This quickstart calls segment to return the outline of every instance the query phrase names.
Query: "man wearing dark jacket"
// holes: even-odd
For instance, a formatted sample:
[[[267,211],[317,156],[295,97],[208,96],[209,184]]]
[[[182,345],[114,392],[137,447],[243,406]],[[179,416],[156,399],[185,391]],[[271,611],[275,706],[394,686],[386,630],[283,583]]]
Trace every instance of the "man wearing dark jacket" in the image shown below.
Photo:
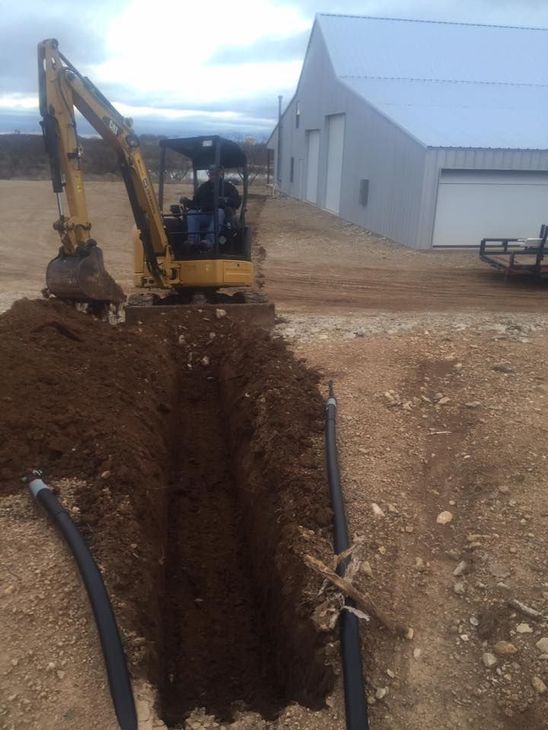
[[[230,217],[241,206],[241,199],[238,191],[234,185],[224,179],[224,170],[211,165],[208,171],[209,180],[200,185],[192,201],[185,198],[185,202],[189,208],[187,215],[188,240],[195,244],[201,243],[201,248],[205,250],[211,249],[214,243],[215,227],[215,213],[217,217],[217,232],[223,226],[226,217]],[[215,211],[215,185],[217,185],[218,198],[217,203],[217,211]],[[202,231],[206,231],[202,241],[200,241]]]

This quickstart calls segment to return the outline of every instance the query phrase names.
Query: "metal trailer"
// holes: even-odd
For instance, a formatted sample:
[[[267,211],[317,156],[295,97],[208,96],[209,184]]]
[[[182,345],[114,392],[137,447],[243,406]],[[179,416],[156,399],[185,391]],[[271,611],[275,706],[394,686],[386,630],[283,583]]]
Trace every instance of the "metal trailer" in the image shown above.
[[[481,240],[479,252],[480,259],[499,271],[504,272],[505,276],[516,275],[526,275],[541,279],[548,278],[548,262],[544,262],[546,243],[548,236],[548,224],[543,224],[540,230],[539,237],[534,239],[500,238],[485,238]]]

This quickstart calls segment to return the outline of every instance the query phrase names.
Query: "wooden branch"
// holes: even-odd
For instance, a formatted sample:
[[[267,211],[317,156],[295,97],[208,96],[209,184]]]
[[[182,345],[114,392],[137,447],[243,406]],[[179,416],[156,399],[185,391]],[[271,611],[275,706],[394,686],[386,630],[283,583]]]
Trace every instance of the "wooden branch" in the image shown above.
[[[356,549],[361,546],[364,541],[363,537],[359,538],[356,538],[352,545],[344,551],[335,555],[333,562],[333,566],[335,570],[340,563],[348,557],[352,555]]]
[[[361,592],[348,580],[338,575],[331,569],[319,560],[310,555],[306,554],[304,557],[305,564],[313,570],[331,583],[347,596],[355,602],[357,607],[374,618],[392,633],[409,638],[411,634],[409,629],[399,624],[394,622],[383,613],[373,602],[371,598]]]
[[[546,618],[541,612],[526,605],[516,599],[512,598],[507,601],[509,606],[515,609],[523,614],[528,617],[534,620],[540,620]]]

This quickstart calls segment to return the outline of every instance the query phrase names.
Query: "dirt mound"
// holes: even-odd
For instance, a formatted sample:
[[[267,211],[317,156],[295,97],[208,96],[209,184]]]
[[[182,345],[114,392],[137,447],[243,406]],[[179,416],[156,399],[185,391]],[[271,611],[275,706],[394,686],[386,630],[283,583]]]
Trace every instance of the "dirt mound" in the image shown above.
[[[103,570],[121,628],[134,674],[147,676],[160,690],[164,719],[179,724],[198,705],[225,721],[244,707],[274,718],[293,700],[315,709],[321,708],[335,678],[327,650],[333,637],[311,618],[319,604],[320,579],[310,575],[301,558],[310,551],[328,561],[331,517],[324,475],[321,440],[323,405],[317,389],[317,376],[293,358],[282,342],[256,330],[242,330],[228,318],[198,308],[166,317],[164,322],[134,328],[109,326],[56,302],[21,300],[0,318],[0,364],[5,375],[0,386],[4,415],[0,428],[0,487],[4,493],[20,490],[20,477],[31,468],[41,467],[75,516]]]
[[[0,423],[0,490],[14,490],[19,478],[32,468],[44,468],[50,477],[69,475],[93,479],[109,469],[117,481],[128,484],[139,475],[145,477],[154,472],[162,450],[165,416],[163,408],[173,389],[175,367],[167,342],[153,332],[140,334],[93,320],[59,302],[20,300],[0,320],[0,351],[2,419]]]

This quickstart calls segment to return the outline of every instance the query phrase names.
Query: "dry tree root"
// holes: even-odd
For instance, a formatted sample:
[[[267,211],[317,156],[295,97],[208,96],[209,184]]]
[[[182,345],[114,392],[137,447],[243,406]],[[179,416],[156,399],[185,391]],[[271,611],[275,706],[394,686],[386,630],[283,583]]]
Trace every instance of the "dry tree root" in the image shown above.
[[[375,605],[371,599],[360,591],[347,579],[341,577],[324,563],[310,555],[306,554],[304,560],[308,567],[309,567],[331,583],[349,598],[355,602],[358,608],[367,613],[373,617],[390,632],[400,636],[411,638],[410,630],[402,625],[392,621],[384,612]]]
[[[516,599],[512,598],[507,601],[508,605],[526,616],[534,620],[541,620],[546,617],[541,612],[526,605]]]

